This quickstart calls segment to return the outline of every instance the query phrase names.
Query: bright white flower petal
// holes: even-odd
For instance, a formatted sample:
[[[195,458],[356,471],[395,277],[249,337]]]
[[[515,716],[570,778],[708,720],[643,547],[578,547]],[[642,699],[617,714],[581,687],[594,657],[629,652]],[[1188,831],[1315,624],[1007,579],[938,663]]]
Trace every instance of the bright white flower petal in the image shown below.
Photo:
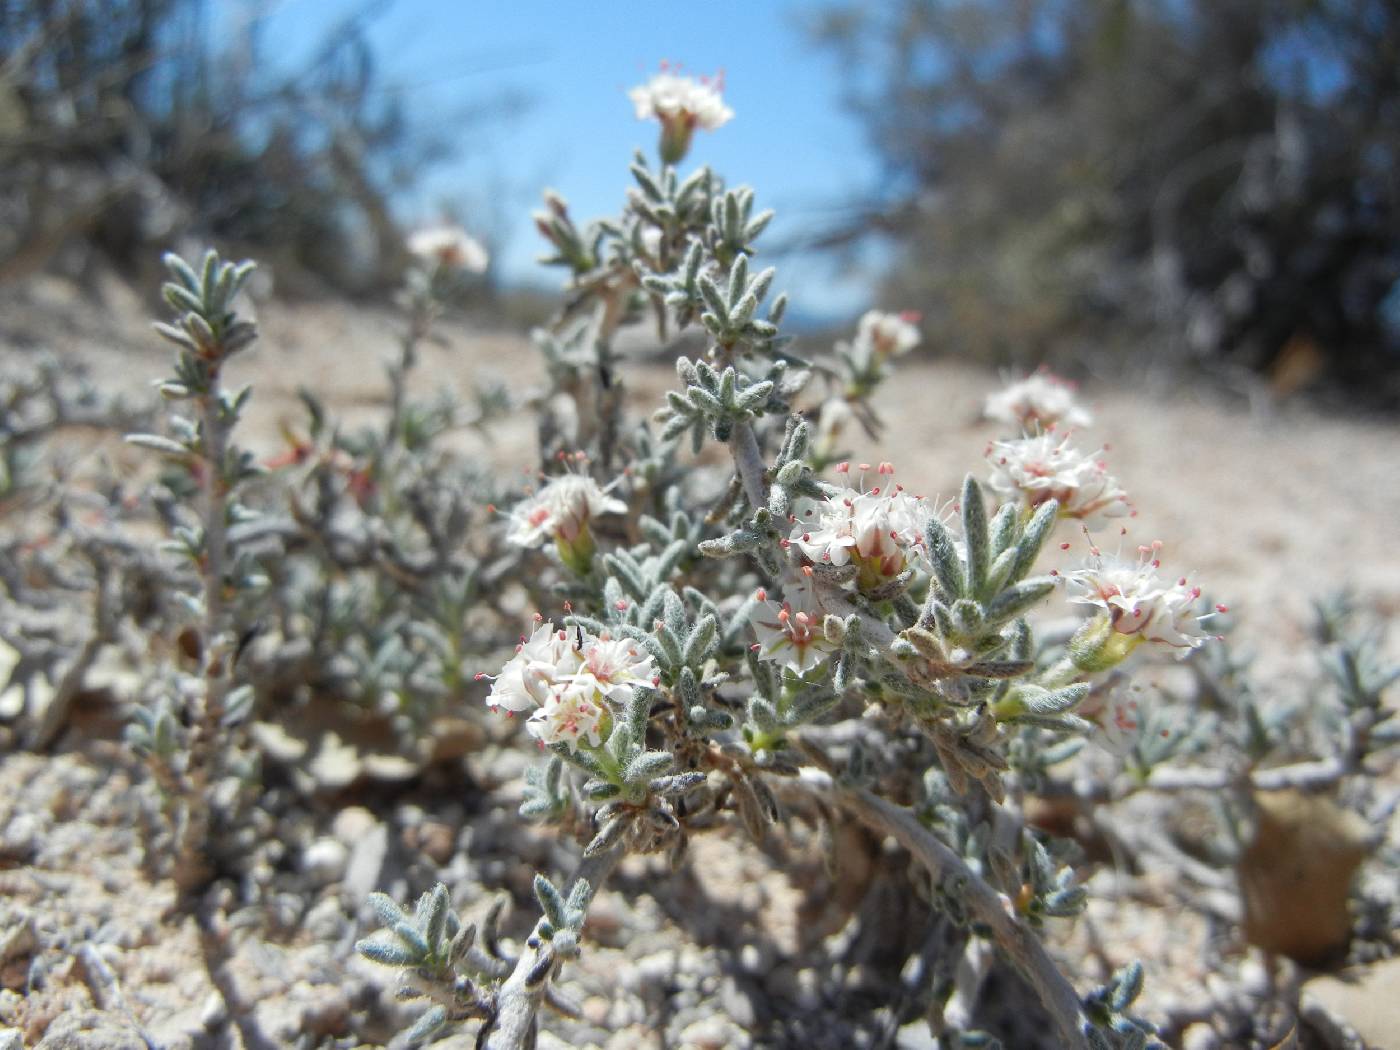
[[[794,523],[788,540],[812,562],[840,567],[855,561],[861,569],[861,585],[872,586],[898,575],[913,564],[927,564],[924,523],[930,511],[926,501],[910,494],[892,482],[893,467],[882,463],[878,469],[884,484],[864,492],[846,487],[821,500],[801,499],[794,505]]]
[[[702,78],[698,79],[667,72],[660,72],[645,84],[631,89],[628,94],[633,104],[637,118],[643,120],[655,118],[664,122],[681,121],[692,127],[715,130],[732,119],[734,112],[723,103],[721,78]]]
[[[511,527],[507,534],[508,542],[524,547],[537,547],[552,538],[570,544],[588,525],[593,518],[606,513],[624,513],[627,504],[608,495],[592,478],[582,475],[566,474],[550,480],[533,496],[523,501],[510,513]]]
[[[801,676],[840,648],[825,638],[822,627],[825,614],[813,592],[805,587],[795,586],[787,589],[787,600],[781,603],[770,600],[761,601],[754,610],[750,619],[759,647],[759,659],[778,663]]]
[[[910,313],[895,314],[878,311],[869,311],[859,320],[855,344],[857,352],[867,357],[886,358],[901,356],[918,346],[921,341],[921,335],[914,322],[918,316]]]
[[[1155,557],[1157,545],[1143,549],[1142,559],[1136,563],[1096,557],[1093,564],[1068,575],[1069,584],[1080,592],[1070,598],[1071,602],[1096,606],[1106,613],[1114,632],[1177,648],[1196,648],[1210,637],[1200,627],[1201,616],[1196,612],[1202,590],[1189,585],[1185,577],[1169,583],[1159,575],[1160,562]]]
[[[1076,403],[1073,385],[1042,369],[987,397],[983,413],[986,418],[1031,432],[1051,430],[1061,426],[1068,427],[1089,426],[1092,422],[1091,415]]]
[[[526,724],[527,731],[546,746],[563,743],[570,751],[576,751],[583,741],[590,747],[598,747],[602,741],[602,721],[608,711],[606,706],[596,695],[596,691],[583,686],[566,688],[555,692],[548,701],[532,714]]]
[[[1034,508],[1053,498],[1059,502],[1059,514],[1091,522],[1131,515],[1133,510],[1125,492],[1108,472],[1100,457],[1102,450],[1088,457],[1071,446],[1068,440],[1047,433],[1012,440],[992,442],[986,453],[993,469],[989,482],[992,489],[1007,498],[1021,500],[1028,508]]]
[[[489,265],[489,255],[482,245],[459,227],[447,226],[421,230],[414,233],[409,237],[407,246],[410,253],[428,264],[473,273],[483,273]]]

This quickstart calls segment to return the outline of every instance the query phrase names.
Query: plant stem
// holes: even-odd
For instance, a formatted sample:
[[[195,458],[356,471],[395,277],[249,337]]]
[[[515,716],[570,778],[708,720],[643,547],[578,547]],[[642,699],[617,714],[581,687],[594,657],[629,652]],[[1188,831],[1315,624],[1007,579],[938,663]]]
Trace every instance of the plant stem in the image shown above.
[[[496,992],[494,1017],[478,1038],[479,1050],[523,1050],[534,1045],[536,1016],[553,977],[561,964],[550,943],[540,938],[538,923],[532,938],[538,947],[525,947],[513,970]],[[565,897],[579,881],[586,881],[591,888],[590,902],[626,852],[619,847],[581,860],[565,892]]]
[[[755,510],[767,507],[767,485],[764,477],[765,467],[755,434],[749,423],[741,422],[734,425],[730,440],[730,449],[747,499]]]
[[[941,883],[954,885],[973,918],[990,930],[993,939],[1033,988],[1059,1033],[1060,1045],[1067,1050],[1087,1050],[1088,1045],[1082,1032],[1083,1019],[1079,997],[1032,930],[1018,918],[1005,897],[990,886],[957,855],[933,835],[908,811],[857,787],[839,784],[827,773],[808,767],[800,771],[801,784],[873,829],[896,838]]]

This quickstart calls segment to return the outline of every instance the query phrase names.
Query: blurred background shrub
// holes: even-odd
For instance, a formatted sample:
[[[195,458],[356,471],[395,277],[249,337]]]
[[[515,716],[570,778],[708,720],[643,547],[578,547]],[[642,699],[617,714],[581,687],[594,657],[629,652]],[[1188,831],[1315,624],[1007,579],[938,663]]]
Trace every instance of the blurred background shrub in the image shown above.
[[[851,218],[830,228],[822,242],[836,247],[878,228],[898,241],[898,262],[885,282],[889,301],[922,305],[934,344],[992,361],[1026,364],[1091,351],[1197,359],[1266,373],[1285,391],[1323,373],[1395,405],[1400,344],[1400,5],[1390,0],[899,0],[885,5],[845,2],[829,5],[811,25],[816,40],[840,56],[851,104],[865,123],[884,176]]]

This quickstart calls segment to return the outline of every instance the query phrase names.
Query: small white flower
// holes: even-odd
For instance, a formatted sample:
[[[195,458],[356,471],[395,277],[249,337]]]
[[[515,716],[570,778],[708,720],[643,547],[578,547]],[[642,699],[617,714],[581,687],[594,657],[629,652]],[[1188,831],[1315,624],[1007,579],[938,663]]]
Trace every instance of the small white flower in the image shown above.
[[[483,273],[489,265],[489,256],[485,248],[476,240],[458,226],[444,226],[419,230],[409,237],[407,246],[410,253],[430,266],[437,266],[445,269],[476,273]]]
[[[551,479],[534,495],[515,507],[510,514],[511,526],[507,536],[508,542],[524,547],[537,547],[550,538],[564,544],[571,544],[586,531],[591,520],[601,514],[626,512],[626,503],[609,496],[590,476],[566,474]]]
[[[652,656],[636,641],[607,635],[595,636],[577,627],[567,630],[545,620],[518,646],[515,654],[495,677],[486,701],[488,707],[513,712],[532,711],[526,729],[546,746],[562,742],[574,751],[582,740],[597,747],[611,705],[624,705],[638,686],[653,686],[658,676]]]
[[[634,106],[637,118],[641,120],[656,118],[665,125],[680,123],[691,129],[698,127],[708,130],[715,130],[730,120],[735,113],[722,101],[723,76],[697,79],[664,71],[653,76],[646,84],[631,89],[628,94]]]
[[[651,685],[658,675],[652,656],[635,640],[627,638],[612,639],[606,635],[596,638],[586,635],[582,655],[582,665],[573,678],[575,687],[583,688],[617,703],[623,703],[629,698],[637,685]]]
[[[563,743],[570,751],[576,751],[582,740],[592,747],[598,747],[602,740],[603,717],[609,714],[607,707],[597,696],[596,692],[584,686],[571,686],[553,694],[548,701],[531,715],[526,724],[527,731],[546,746]]]
[[[804,674],[838,650],[839,646],[828,641],[823,632],[824,611],[813,591],[806,587],[796,586],[786,589],[787,600],[781,603],[770,600],[760,602],[749,619],[757,638],[759,659],[778,663],[799,675]]]
[[[1071,446],[1067,438],[1058,438],[1050,434],[1040,434],[1012,440],[992,442],[986,453],[993,469],[989,482],[993,490],[1006,497],[1020,500],[1029,508],[1035,508],[1052,498],[1058,501],[1060,515],[1091,521],[1130,515],[1134,512],[1126,494],[1107,470],[1101,459],[1102,449],[1088,457]]]
[[[1103,702],[1096,721],[1099,731],[1095,736],[1095,741],[1106,750],[1119,757],[1125,757],[1131,753],[1139,738],[1143,726],[1144,716],[1136,696],[1136,689],[1118,687],[1112,689]]]
[[[1088,426],[1093,422],[1090,414],[1076,403],[1073,384],[1042,369],[987,397],[983,413],[986,418],[1031,432],[1052,430],[1061,425],[1069,427]]]
[[[918,346],[921,341],[921,335],[916,325],[919,315],[912,312],[896,314],[870,310],[860,318],[854,345],[863,356],[885,359],[901,356]]]
[[[546,620],[537,627],[529,639],[522,639],[514,655],[495,678],[485,703],[493,709],[502,708],[514,712],[526,711],[546,702],[557,683],[569,680],[581,664],[579,653],[569,640],[567,632]]]
[[[794,505],[793,526],[788,541],[814,563],[842,566],[853,562],[859,567],[858,588],[870,589],[902,573],[911,563],[928,561],[924,536],[924,520],[929,511],[925,500],[910,494],[892,480],[894,466],[882,462],[877,469],[885,484],[863,492],[847,487],[821,500],[801,499]],[[845,472],[850,466],[844,463],[837,469]]]
[[[1161,544],[1141,548],[1141,559],[1135,563],[1095,555],[1091,565],[1068,575],[1068,582],[1081,592],[1070,598],[1071,602],[1096,606],[1107,616],[1113,632],[1139,640],[1180,648],[1196,648],[1210,637],[1200,629],[1201,617],[1196,611],[1202,589],[1189,585],[1185,577],[1169,583],[1160,576],[1158,554]]]

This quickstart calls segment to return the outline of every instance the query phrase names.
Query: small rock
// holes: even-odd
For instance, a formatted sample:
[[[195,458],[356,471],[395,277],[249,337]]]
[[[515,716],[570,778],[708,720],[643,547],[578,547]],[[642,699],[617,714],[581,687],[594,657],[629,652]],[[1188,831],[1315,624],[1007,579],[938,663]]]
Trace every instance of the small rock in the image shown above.
[[[220,991],[214,990],[209,995],[205,1001],[201,1012],[200,1019],[205,1029],[211,1031],[223,1025],[228,1019],[227,1005]]]
[[[1307,981],[1301,989],[1301,1015],[1306,1025],[1321,1038],[1327,1050],[1351,1050],[1353,1035],[1365,1047],[1385,1048],[1397,1046],[1396,1037],[1400,1030],[1400,958],[1391,958],[1372,965],[1338,974],[1315,977]]]
[[[435,864],[441,867],[449,861],[454,853],[456,836],[452,828],[442,822],[429,820],[423,822],[413,829],[407,829],[414,832],[415,847],[420,850]]]
[[[352,844],[343,882],[344,889],[355,899],[362,899],[379,886],[388,850],[388,828],[382,824],[378,824]]]
[[[1352,878],[1366,854],[1370,828],[1362,819],[1325,797],[1289,790],[1256,794],[1256,829],[1238,864],[1238,873],[1245,913],[1243,927],[1246,938],[1253,945],[1307,963],[1322,963],[1346,947],[1352,927],[1348,899]]]
[[[11,819],[0,839],[0,855],[10,859],[23,862],[31,859],[37,850],[41,837],[41,828],[37,816],[31,813],[19,813]]]
[[[679,1039],[681,1050],[737,1050],[737,1048],[750,1046],[752,1042],[729,1019],[718,1016],[711,1016],[692,1023],[681,1032]]]
[[[337,881],[345,874],[350,855],[350,849],[338,839],[333,837],[323,837],[315,840],[302,852],[300,868],[316,887],[324,886]]]
[[[353,849],[357,842],[379,823],[373,813],[364,807],[352,806],[339,811],[333,819],[331,830],[333,835],[348,848]]]
[[[607,1021],[610,1008],[610,1003],[606,998],[599,996],[592,996],[584,1001],[581,1008],[583,1016],[591,1025],[602,1027]]]
[[[719,994],[719,1002],[725,1014],[743,1029],[752,1029],[756,1022],[756,1013],[752,1002],[746,991],[739,987],[738,983],[731,977],[726,976],[721,983]]]
[[[1190,1025],[1185,1029],[1182,1035],[1182,1050],[1220,1050],[1221,1046],[1220,1038],[1215,1031],[1209,1024],[1198,1022]]]
[[[44,1036],[34,1050],[92,1050],[99,1047],[103,1050],[148,1050],[148,1043],[132,1025],[111,1013],[87,1010],[76,1010],[63,1013],[46,1029]]]

